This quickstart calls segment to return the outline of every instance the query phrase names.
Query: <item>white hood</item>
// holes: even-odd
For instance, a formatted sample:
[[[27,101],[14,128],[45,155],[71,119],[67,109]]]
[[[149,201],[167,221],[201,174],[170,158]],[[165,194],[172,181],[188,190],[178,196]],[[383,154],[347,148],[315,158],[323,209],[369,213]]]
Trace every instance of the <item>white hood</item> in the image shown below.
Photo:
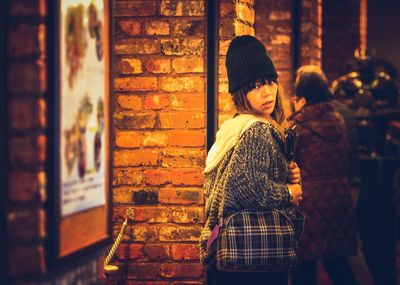
[[[241,135],[253,124],[258,121],[269,123],[266,119],[249,114],[241,114],[233,118],[226,120],[221,126],[220,130],[216,133],[216,140],[208,153],[206,161],[206,166],[204,172],[205,173],[211,172],[218,164],[222,159],[226,153],[232,149],[237,143]]]

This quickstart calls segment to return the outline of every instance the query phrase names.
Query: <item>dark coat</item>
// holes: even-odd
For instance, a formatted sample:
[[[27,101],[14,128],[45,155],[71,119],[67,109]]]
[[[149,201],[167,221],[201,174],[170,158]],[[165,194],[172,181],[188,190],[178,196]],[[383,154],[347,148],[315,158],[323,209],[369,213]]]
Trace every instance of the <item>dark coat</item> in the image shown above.
[[[299,248],[300,256],[307,260],[312,260],[329,257],[347,256],[356,253],[356,232],[355,213],[350,194],[350,187],[348,179],[348,154],[349,144],[346,133],[346,128],[344,120],[334,109],[330,103],[320,103],[306,107],[292,115],[291,119],[297,126],[297,139],[294,157],[301,170],[303,197],[300,208],[306,214],[306,221],[303,235],[300,241]]]
[[[359,140],[358,138],[357,119],[355,115],[353,110],[352,110],[343,103],[337,100],[333,100],[332,104],[337,112],[342,116],[346,124],[349,142],[349,172],[348,172],[350,184],[354,187],[358,187],[360,183],[360,165],[358,149]]]

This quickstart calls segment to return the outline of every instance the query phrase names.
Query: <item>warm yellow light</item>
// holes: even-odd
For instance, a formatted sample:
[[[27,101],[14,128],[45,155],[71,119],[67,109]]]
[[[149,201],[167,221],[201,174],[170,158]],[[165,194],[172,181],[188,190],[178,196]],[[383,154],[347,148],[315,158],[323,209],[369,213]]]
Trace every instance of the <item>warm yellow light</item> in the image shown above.
[[[360,47],[359,56],[362,58],[366,56],[367,46],[367,0],[361,0],[360,3]]]
[[[92,3],[100,10],[102,10],[104,7],[104,0],[63,0],[61,6],[61,10],[64,14],[67,10],[67,8],[76,5],[83,4],[84,6],[88,6]]]

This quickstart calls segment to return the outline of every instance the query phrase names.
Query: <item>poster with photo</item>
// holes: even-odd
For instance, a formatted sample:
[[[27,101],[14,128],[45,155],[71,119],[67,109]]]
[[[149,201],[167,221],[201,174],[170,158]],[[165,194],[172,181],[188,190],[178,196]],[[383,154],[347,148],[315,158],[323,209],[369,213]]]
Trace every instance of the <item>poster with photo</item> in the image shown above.
[[[105,58],[106,36],[104,32],[105,24],[105,0],[61,0],[60,7],[60,33],[59,37],[60,55],[60,110],[60,150],[60,190],[61,216],[64,217],[105,204],[107,187],[106,138],[108,131],[107,105],[109,93],[108,84],[108,62]]]

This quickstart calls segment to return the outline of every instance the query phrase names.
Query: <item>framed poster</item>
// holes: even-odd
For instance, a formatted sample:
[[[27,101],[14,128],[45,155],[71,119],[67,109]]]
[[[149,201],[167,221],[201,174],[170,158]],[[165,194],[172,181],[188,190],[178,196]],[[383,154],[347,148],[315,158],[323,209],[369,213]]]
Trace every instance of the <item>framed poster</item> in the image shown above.
[[[104,34],[105,12],[103,0],[61,0],[60,39],[60,147],[60,188],[61,216],[65,217],[99,206],[105,205],[106,173],[106,154],[105,145],[106,141],[105,118],[105,103],[108,93],[108,87],[105,83],[107,67],[104,52],[106,35]]]
[[[55,234],[52,240],[54,257],[58,260],[69,258],[105,244],[111,240],[110,197],[110,153],[109,149],[110,129],[110,55],[111,42],[110,15],[112,10],[110,0],[59,0],[54,4],[55,18],[53,46],[54,50],[54,89],[55,93],[54,106],[54,141],[50,142],[54,156],[53,164],[54,180],[50,185],[54,185],[54,192],[52,196],[54,217],[50,217],[49,230]]]

